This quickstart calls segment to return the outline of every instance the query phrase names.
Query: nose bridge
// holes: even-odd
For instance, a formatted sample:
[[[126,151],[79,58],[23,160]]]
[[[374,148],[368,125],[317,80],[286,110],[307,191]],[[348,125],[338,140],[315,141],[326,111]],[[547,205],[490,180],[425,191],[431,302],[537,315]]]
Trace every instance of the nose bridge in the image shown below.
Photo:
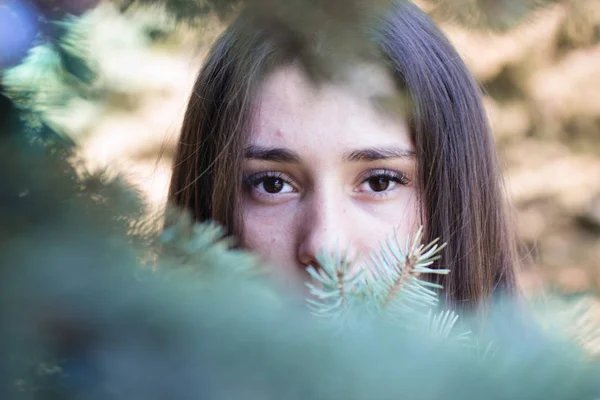
[[[311,193],[305,204],[304,212],[298,217],[302,219],[303,228],[298,251],[298,256],[302,264],[314,264],[317,255],[320,250],[331,252],[341,251],[349,245],[348,241],[345,218],[343,196],[335,191],[333,186],[317,188]]]

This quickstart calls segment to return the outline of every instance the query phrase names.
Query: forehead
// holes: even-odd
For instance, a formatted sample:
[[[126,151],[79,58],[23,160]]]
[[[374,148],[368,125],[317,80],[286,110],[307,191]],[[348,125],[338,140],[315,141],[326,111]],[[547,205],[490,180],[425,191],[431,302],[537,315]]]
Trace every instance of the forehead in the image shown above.
[[[337,80],[318,85],[312,83],[298,67],[291,65],[279,69],[270,74],[263,83],[259,92],[258,103],[253,118],[250,142],[263,146],[280,146],[311,150],[326,150],[393,145],[412,149],[406,120],[398,113],[390,112],[381,106],[386,100],[400,95],[391,76],[385,69],[369,65],[362,65],[349,68]]]

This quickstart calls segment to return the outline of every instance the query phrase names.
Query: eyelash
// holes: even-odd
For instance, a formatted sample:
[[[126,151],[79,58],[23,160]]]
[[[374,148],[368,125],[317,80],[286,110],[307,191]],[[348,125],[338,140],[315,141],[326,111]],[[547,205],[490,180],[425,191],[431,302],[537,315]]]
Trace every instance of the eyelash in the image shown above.
[[[360,178],[360,182],[359,186],[365,184],[371,179],[375,178],[382,177],[392,182],[394,182],[402,186],[407,186],[410,184],[410,180],[408,179],[407,175],[399,171],[395,171],[386,169],[376,169],[374,170],[370,170],[363,174]],[[384,198],[388,196],[392,190],[387,190],[387,189],[380,192],[373,191],[369,192],[369,196],[377,198]]]
[[[254,189],[267,178],[274,178],[281,179],[286,184],[290,185],[297,192],[297,184],[285,174],[278,171],[265,171],[252,174],[243,177],[243,184],[245,189],[251,191]],[[396,171],[385,169],[376,169],[374,170],[370,170],[361,175],[359,179],[359,186],[365,184],[368,180],[379,177],[385,178],[402,186],[407,186],[410,182],[406,174]],[[281,194],[277,193],[273,194],[256,191],[255,194],[260,197],[268,199],[272,199]],[[387,196],[390,192],[388,189],[380,192],[370,192],[370,196],[379,197],[379,198]]]
[[[407,175],[401,172],[385,169],[378,169],[374,170],[371,170],[362,175],[360,179],[361,184],[364,183],[370,179],[377,177],[383,177],[395,182],[403,186],[405,186],[410,183]]]
[[[287,184],[291,186],[296,190],[296,185],[294,181],[289,178],[289,176],[278,171],[266,171],[262,172],[256,173],[243,177],[243,184],[246,190],[252,191],[261,183],[267,178],[275,178],[280,179]],[[268,199],[272,199],[281,194],[275,193],[277,194],[265,193],[256,191],[256,195]]]

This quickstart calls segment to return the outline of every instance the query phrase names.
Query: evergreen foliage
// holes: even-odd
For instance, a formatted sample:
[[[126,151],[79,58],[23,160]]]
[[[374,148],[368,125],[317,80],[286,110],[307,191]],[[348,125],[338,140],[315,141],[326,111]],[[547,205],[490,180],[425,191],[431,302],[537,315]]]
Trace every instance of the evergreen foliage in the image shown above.
[[[89,45],[89,26],[93,18],[84,12],[94,6],[112,4],[125,16],[132,10],[148,8],[165,11],[152,28],[148,27],[148,40],[140,42],[139,46],[149,46],[154,36],[161,37],[158,31],[175,28],[164,20],[189,23],[201,36],[206,18],[217,14],[223,21],[231,18],[240,7],[246,6],[253,10],[263,24],[271,23],[277,26],[285,26],[296,38],[299,43],[311,42],[316,31],[326,29],[327,43],[322,44],[324,51],[317,57],[303,56],[302,62],[316,79],[328,76],[351,59],[372,53],[362,30],[383,13],[388,1],[333,0],[321,2],[305,2],[301,0],[121,0],[99,2],[95,0],[77,2],[66,0],[11,0],[9,6],[21,4],[28,9],[39,9],[38,13],[12,21],[15,30],[29,28],[31,18],[37,17],[35,37],[23,45],[20,54],[22,63],[4,61],[0,54],[0,84],[2,90],[22,111],[22,117],[34,128],[46,126],[66,140],[71,140],[78,132],[66,132],[57,125],[52,114],[57,110],[64,110],[69,103],[81,98],[99,104],[107,102],[118,88],[113,88],[98,74],[96,57]],[[558,0],[431,0],[423,2],[431,16],[440,21],[450,20],[460,25],[475,28],[506,30],[534,17],[536,12],[562,1]],[[131,25],[137,24],[135,15],[128,20]]]
[[[130,229],[140,217],[138,195],[119,180],[107,180],[102,174],[86,175],[66,161],[71,151],[2,139],[1,162],[0,217],[2,221],[0,285],[0,391],[3,399],[65,398],[110,399],[200,398],[369,399],[434,399],[523,398],[576,399],[598,398],[598,363],[589,360],[574,344],[544,335],[519,307],[491,308],[485,324],[472,340],[494,345],[486,354],[465,351],[465,347],[444,339],[456,316],[447,312],[432,318],[425,328],[404,329],[381,320],[355,315],[356,324],[343,335],[329,330],[265,278],[252,272],[257,265],[255,258],[243,252],[230,250],[214,225],[198,225],[184,219],[165,233],[140,229],[145,234],[132,234]],[[420,262],[427,264],[435,251],[434,247],[410,246],[403,254],[419,254]],[[166,249],[157,254],[149,243],[162,242]],[[378,266],[390,275],[396,264]],[[437,341],[427,334],[427,330],[443,337]],[[148,250],[156,256],[148,261]],[[404,289],[397,290],[399,300]]]
[[[0,155],[0,398],[5,399],[189,399],[401,399],[591,399],[600,397],[599,364],[573,342],[558,335],[572,319],[561,319],[544,333],[522,304],[501,303],[491,306],[483,322],[479,316],[461,316],[465,325],[474,327],[469,343],[486,343],[481,353],[465,351],[464,345],[448,338],[465,339],[465,334],[454,335],[459,316],[438,306],[438,286],[427,282],[427,275],[452,273],[432,268],[441,245],[421,243],[421,231],[402,245],[398,237],[391,238],[359,269],[342,255],[322,254],[319,269],[308,269],[312,277],[310,307],[313,312],[336,322],[353,322],[345,335],[330,331],[266,277],[257,258],[245,252],[231,249],[232,242],[216,224],[195,224],[187,215],[180,215],[177,223],[162,231],[162,216],[147,216],[138,193],[118,178],[110,178],[103,172],[89,173],[77,160],[75,144],[57,126],[48,126],[39,109],[56,103],[71,90],[89,93],[94,71],[71,35],[82,20],[73,20],[66,24],[58,42],[32,50],[29,61],[38,73],[10,72],[3,74],[3,84],[10,97],[1,96]],[[18,86],[32,77],[50,70],[57,75],[43,80],[60,88],[44,92],[49,87]],[[562,308],[556,303],[544,304],[546,315],[556,315]],[[58,94],[41,101],[40,95]],[[597,331],[581,331],[594,336]]]
[[[407,237],[403,248],[396,233],[382,244],[379,251],[373,252],[363,265],[357,265],[340,254],[321,253],[318,260],[319,268],[309,267],[308,271],[314,281],[307,284],[313,297],[307,300],[310,308],[317,315],[348,322],[348,317],[365,314],[372,318],[381,318],[396,325],[400,329],[411,329],[429,334],[433,338],[448,338],[459,316],[452,310],[437,311],[439,299],[437,290],[444,289],[441,285],[429,282],[425,278],[430,274],[448,274],[450,270],[433,268],[432,264],[439,258],[438,253],[444,246],[435,241],[426,245],[422,243],[423,228],[421,226],[413,238]],[[461,340],[468,336],[468,331],[457,336]]]

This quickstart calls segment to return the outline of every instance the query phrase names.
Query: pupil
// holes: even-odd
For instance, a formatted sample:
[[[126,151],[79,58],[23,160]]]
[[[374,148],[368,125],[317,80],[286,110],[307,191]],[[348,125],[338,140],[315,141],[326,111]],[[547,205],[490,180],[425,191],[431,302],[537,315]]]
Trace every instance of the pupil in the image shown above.
[[[369,185],[372,190],[376,192],[385,191],[389,186],[389,179],[388,179],[384,177],[374,177],[369,180]]]
[[[279,178],[273,177],[271,178],[266,178],[263,183],[264,188],[266,192],[271,193],[277,193],[281,191],[283,187],[283,180]]]

